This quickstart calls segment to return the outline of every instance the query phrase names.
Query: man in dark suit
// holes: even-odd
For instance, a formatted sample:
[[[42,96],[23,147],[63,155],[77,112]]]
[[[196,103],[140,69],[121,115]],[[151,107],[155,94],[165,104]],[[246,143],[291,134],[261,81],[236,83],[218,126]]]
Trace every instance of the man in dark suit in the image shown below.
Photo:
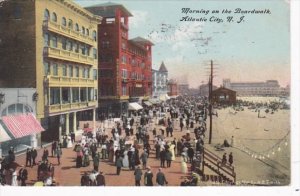
[[[28,162],[30,167],[32,166],[31,158],[32,160],[32,153],[30,149],[28,148],[27,147],[26,156],[26,168],[28,166]]]
[[[23,164],[22,167],[19,171],[19,175],[18,178],[21,182],[21,186],[26,186],[26,182],[25,181],[27,180],[28,176],[28,172],[26,168],[25,168]]]
[[[37,156],[37,150],[34,148],[31,149],[32,165],[36,165],[36,161],[35,160]]]
[[[165,184],[169,184],[168,183],[165,177],[164,173],[163,173],[161,168],[159,168],[159,171],[156,176],[156,181],[159,186],[164,186]]]
[[[105,186],[105,178],[103,174],[103,172],[101,172],[96,176],[97,186]]]

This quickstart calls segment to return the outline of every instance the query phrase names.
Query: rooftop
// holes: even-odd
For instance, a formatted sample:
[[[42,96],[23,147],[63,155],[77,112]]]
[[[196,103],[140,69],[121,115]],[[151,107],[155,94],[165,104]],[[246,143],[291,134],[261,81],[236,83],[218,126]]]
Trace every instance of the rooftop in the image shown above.
[[[160,67],[159,70],[161,72],[168,72],[168,71],[164,63],[165,62],[162,62]]]
[[[96,15],[98,15],[106,18],[115,17],[116,11],[116,9],[120,9],[122,12],[121,16],[124,17],[128,17],[133,16],[122,4],[118,4],[110,2],[106,2],[108,3],[97,4],[90,6],[84,8]]]
[[[145,43],[151,45],[151,46],[154,45],[152,42],[144,38],[140,37],[137,37],[129,40],[134,42],[141,43]]]

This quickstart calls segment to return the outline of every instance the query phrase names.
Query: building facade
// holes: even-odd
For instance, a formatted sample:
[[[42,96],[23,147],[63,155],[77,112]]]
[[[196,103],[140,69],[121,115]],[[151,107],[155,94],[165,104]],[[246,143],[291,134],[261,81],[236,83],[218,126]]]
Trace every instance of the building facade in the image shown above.
[[[181,83],[181,85],[179,82],[178,87],[178,91],[179,95],[185,95],[189,94],[189,84],[185,83]]]
[[[165,62],[162,62],[158,70],[152,69],[152,82],[153,80],[152,87],[152,96],[155,98],[159,98],[160,96],[164,96],[168,94],[168,71],[164,63]]]
[[[209,84],[203,84],[199,86],[199,92],[200,96],[204,96],[208,97],[209,95]],[[216,88],[218,87],[213,85],[213,89],[212,90],[218,89]]]
[[[94,14],[103,17],[101,22],[98,26],[99,65],[99,110],[98,112],[100,116],[120,117],[122,115],[127,113],[128,109],[128,104],[131,102],[140,102],[143,100],[147,100],[151,96],[152,86],[151,70],[152,68],[152,49],[153,44],[149,41],[141,37],[137,37],[133,39],[129,39],[129,30],[128,23],[129,19],[132,15],[123,5],[111,3],[104,3],[85,8]]]
[[[0,87],[17,88],[32,88],[36,89],[36,115],[46,130],[41,135],[42,141],[48,142],[55,139],[59,139],[62,134],[67,134],[71,131],[77,131],[77,121],[87,116],[91,118],[95,119],[95,111],[97,106],[98,84],[97,76],[98,65],[97,24],[101,21],[100,17],[96,16],[69,0],[62,1],[58,0],[24,1],[11,0],[13,1],[3,1],[0,10],[0,55],[5,58],[0,58]]]
[[[177,82],[176,80],[170,79],[168,82],[168,94],[170,97],[174,97],[178,96],[178,87]]]
[[[280,87],[278,81],[276,80],[268,80],[265,82],[231,82],[230,79],[224,79],[223,82],[223,86],[226,88],[233,90],[237,92],[237,96],[279,96],[281,93]]]

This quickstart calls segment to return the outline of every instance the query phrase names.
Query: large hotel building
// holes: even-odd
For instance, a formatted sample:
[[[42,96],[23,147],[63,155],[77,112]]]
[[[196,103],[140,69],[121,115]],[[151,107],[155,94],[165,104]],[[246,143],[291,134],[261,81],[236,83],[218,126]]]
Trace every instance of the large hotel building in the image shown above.
[[[48,142],[58,138],[62,135],[67,134],[71,131],[76,131],[78,120],[84,118],[91,120],[95,120],[98,96],[98,25],[101,21],[101,17],[93,14],[69,0],[25,0],[1,1],[0,11],[0,88],[27,88],[34,89],[31,96],[15,104],[22,104],[26,105],[28,101],[32,99],[35,103],[31,111],[36,114],[37,120],[40,121],[45,131],[36,135],[38,141]],[[12,115],[19,110],[7,107],[0,107],[0,113],[2,117]]]

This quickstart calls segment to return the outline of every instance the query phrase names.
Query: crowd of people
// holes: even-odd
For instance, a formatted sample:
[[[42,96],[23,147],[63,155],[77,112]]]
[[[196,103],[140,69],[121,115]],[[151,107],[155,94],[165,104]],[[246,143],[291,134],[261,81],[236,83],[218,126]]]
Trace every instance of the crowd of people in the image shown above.
[[[169,100],[160,104],[146,107],[130,116],[123,115],[118,121],[114,122],[114,126],[111,129],[100,125],[96,130],[86,129],[76,142],[74,133],[64,136],[61,142],[57,141],[53,141],[51,145],[50,153],[47,147],[43,149],[41,160],[36,163],[37,153],[36,149],[27,149],[26,156],[26,167],[35,167],[37,164],[37,181],[42,181],[44,185],[58,185],[54,177],[55,165],[48,160],[49,155],[58,159],[56,165],[61,165],[62,148],[72,148],[74,152],[75,168],[88,167],[92,164],[92,170],[81,175],[79,183],[83,186],[105,186],[105,175],[101,168],[101,162],[107,162],[115,166],[115,175],[119,176],[124,169],[132,172],[133,182],[136,186],[140,186],[142,179],[145,186],[151,186],[155,185],[164,186],[168,184],[167,179],[163,171],[173,167],[172,162],[178,158],[181,162],[181,173],[185,177],[180,185],[185,186],[195,186],[200,184],[201,167],[204,150],[204,140],[206,132],[206,119],[208,115],[208,102],[204,98],[198,97],[186,97],[188,96]],[[149,162],[149,158],[154,158],[160,163],[160,167],[156,172],[156,179],[153,181],[154,175]],[[26,179],[18,184],[26,185],[26,181],[27,177],[17,179]],[[180,133],[175,138],[174,135],[175,131]],[[17,171],[10,171],[12,177]]]

